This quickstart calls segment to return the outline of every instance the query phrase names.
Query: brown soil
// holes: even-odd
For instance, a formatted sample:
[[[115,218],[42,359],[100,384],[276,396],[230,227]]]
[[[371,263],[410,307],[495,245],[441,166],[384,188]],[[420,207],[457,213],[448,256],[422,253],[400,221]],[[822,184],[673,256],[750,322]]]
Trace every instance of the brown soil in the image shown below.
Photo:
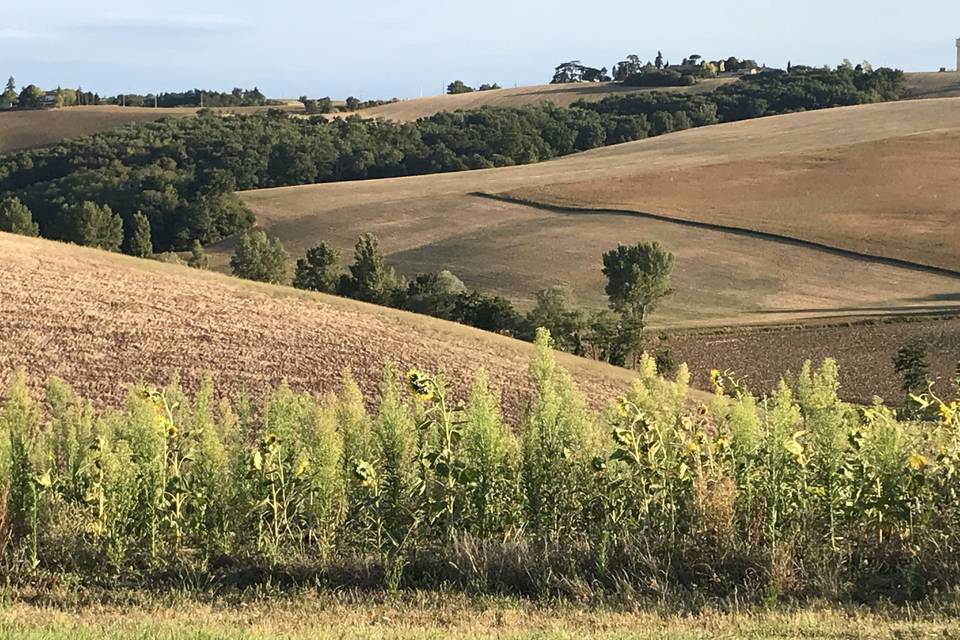
[[[52,376],[58,376],[86,396],[106,405],[118,402],[124,394],[123,385],[140,381],[163,383],[177,370],[188,388],[194,388],[206,372],[211,374],[218,388],[228,393],[243,390],[257,393],[286,379],[294,389],[324,392],[337,388],[343,370],[350,367],[368,398],[375,396],[386,362],[394,362],[402,372],[412,367],[445,371],[450,378],[466,385],[481,366],[502,390],[506,409],[512,417],[519,414],[532,345],[458,325],[346,300],[235,279],[216,274],[42,240],[30,239],[0,233],[0,283],[0,381],[24,367],[36,387]],[[570,369],[595,404],[604,403],[625,388],[631,378],[628,371],[561,354],[561,363]]]

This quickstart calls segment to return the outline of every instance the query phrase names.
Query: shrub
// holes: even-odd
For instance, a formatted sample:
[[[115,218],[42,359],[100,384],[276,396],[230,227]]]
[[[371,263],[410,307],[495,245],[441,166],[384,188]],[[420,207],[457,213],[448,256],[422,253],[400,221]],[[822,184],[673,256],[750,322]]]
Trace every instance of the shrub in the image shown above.
[[[125,252],[129,255],[146,258],[153,254],[153,248],[151,238],[151,229],[149,220],[143,213],[137,212],[130,220],[126,241]]]
[[[235,276],[247,279],[271,283],[280,283],[285,281],[287,277],[287,265],[289,257],[281,242],[276,239],[270,240],[264,231],[255,231],[242,234],[230,262],[232,271]]]
[[[339,251],[324,242],[318,246],[307,250],[305,258],[298,259],[295,270],[293,286],[297,288],[328,293],[336,293],[342,274],[339,263],[340,257]]]
[[[209,261],[203,246],[199,240],[194,240],[191,247],[191,254],[187,263],[188,267],[204,270],[208,269],[209,265]]]
[[[39,228],[37,224],[33,222],[32,215],[29,209],[17,198],[12,196],[3,198],[0,202],[0,231],[34,237],[39,236]]]

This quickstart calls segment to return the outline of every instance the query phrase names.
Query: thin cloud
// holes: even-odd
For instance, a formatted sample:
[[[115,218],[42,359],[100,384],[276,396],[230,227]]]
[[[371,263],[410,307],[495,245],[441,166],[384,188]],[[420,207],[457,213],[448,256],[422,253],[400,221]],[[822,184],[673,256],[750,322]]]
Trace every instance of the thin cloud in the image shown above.
[[[26,40],[35,38],[40,35],[26,30],[11,28],[0,28],[0,40]]]
[[[130,15],[107,14],[96,22],[80,25],[74,30],[99,33],[149,33],[154,34],[200,36],[229,34],[253,29],[253,23],[232,16],[208,14],[169,16]]]

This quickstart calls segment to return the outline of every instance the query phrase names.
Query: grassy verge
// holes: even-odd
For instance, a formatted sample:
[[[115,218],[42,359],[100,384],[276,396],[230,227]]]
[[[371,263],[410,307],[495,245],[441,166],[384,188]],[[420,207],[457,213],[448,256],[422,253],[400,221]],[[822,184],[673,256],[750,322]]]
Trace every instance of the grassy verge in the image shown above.
[[[338,638],[499,638],[585,639],[602,638],[916,638],[921,637],[960,638],[960,624],[955,601],[908,610],[820,606],[786,610],[706,611],[687,613],[564,605],[535,605],[525,600],[417,592],[395,599],[311,591],[297,596],[261,596],[246,600],[214,600],[182,595],[142,600],[133,593],[129,603],[84,603],[45,598],[33,603],[19,599],[0,606],[0,638],[125,640],[135,638],[308,638],[315,639]]]

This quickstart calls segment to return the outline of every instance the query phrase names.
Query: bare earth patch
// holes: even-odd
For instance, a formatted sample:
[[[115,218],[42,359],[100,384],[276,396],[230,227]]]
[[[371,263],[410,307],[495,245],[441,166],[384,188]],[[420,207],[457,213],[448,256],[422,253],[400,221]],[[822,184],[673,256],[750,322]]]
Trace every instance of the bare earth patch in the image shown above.
[[[383,377],[384,363],[394,362],[402,372],[409,368],[442,369],[462,387],[469,384],[478,368],[484,368],[502,391],[507,411],[515,417],[519,412],[532,345],[453,324],[333,297],[303,293],[289,288],[262,285],[209,273],[62,244],[0,233],[0,283],[0,379],[5,381],[13,371],[24,366],[35,386],[42,386],[50,376],[59,376],[85,396],[109,405],[123,398],[123,385],[140,381],[164,384],[176,370],[190,389],[208,372],[220,390],[259,392],[286,379],[294,389],[323,393],[339,387],[342,370],[350,368],[368,397],[373,397]],[[561,359],[596,405],[610,400],[633,378],[628,371],[565,355]]]

